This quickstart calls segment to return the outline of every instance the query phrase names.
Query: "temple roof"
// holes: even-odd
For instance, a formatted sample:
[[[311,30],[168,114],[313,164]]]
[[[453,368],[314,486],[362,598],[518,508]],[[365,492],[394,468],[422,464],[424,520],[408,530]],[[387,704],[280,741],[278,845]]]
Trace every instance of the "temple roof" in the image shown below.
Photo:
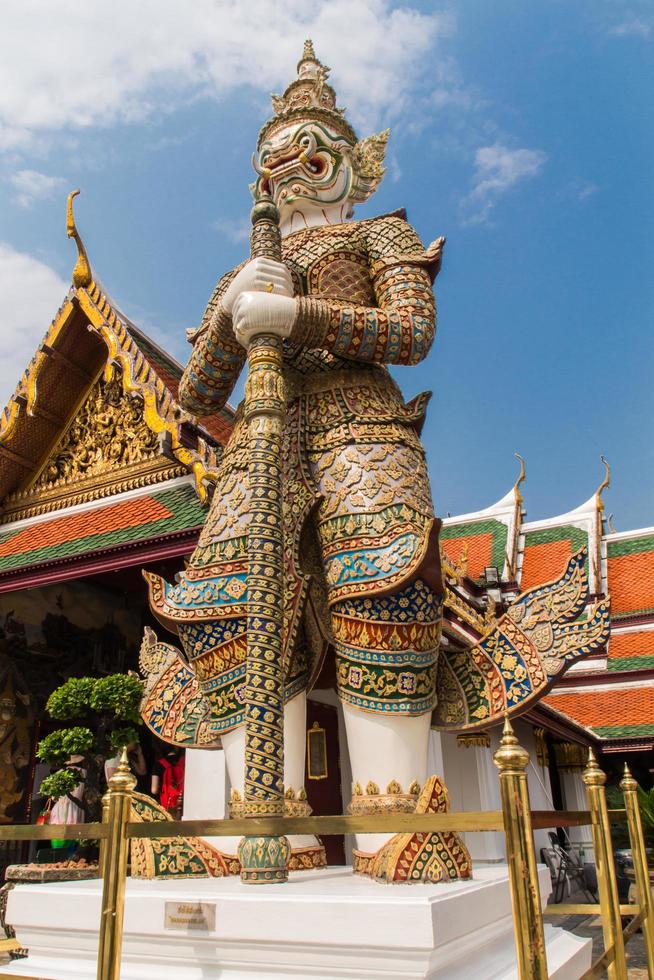
[[[478,581],[487,567],[494,566],[505,580],[515,580],[516,570],[518,538],[522,516],[522,497],[519,489],[524,477],[524,464],[519,456],[521,464],[521,470],[517,481],[510,491],[496,503],[482,510],[444,519],[440,537],[444,554],[464,571],[470,579]]]
[[[606,742],[654,737],[654,527],[618,533],[606,527],[602,494],[609,487],[610,469],[603,459],[606,471],[602,483],[589,499],[565,513],[537,521],[525,522],[519,483],[495,505],[476,512],[445,518],[441,536],[444,555],[459,573],[459,589],[464,595],[467,588],[473,602],[483,594],[485,568],[493,565],[501,571],[501,592],[510,601],[514,578],[521,591],[554,579],[574,553],[584,546],[589,549],[591,590],[594,595],[608,595],[611,603],[611,633],[606,654],[579,661],[543,701],[544,705]],[[516,542],[512,558],[510,542]]]
[[[542,700],[547,706],[572,719],[603,739],[630,739],[654,736],[654,676],[649,680],[637,680],[605,685],[592,685],[571,689],[566,687],[556,688]]]
[[[8,499],[14,503],[29,494],[47,462],[99,380],[118,376],[125,396],[138,402],[146,426],[159,441],[161,457],[194,474],[198,493],[202,499],[232,426],[233,412],[229,407],[202,424],[182,409],[177,400],[181,364],[151,340],[123,314],[92,271],[73,221],[71,194],[68,206],[68,232],[78,243],[78,260],[73,273],[73,284],[0,417],[0,500],[6,513]]]
[[[206,515],[194,489],[192,477],[187,475],[167,482],[152,489],[140,489],[119,494],[99,503],[77,505],[55,514],[46,514],[11,523],[0,534],[0,591],[72,577],[84,573],[92,557],[94,568],[111,558],[112,567],[144,561],[144,545],[149,556],[163,554],[162,543],[172,544],[174,539],[181,539],[169,553],[184,553],[192,548]]]

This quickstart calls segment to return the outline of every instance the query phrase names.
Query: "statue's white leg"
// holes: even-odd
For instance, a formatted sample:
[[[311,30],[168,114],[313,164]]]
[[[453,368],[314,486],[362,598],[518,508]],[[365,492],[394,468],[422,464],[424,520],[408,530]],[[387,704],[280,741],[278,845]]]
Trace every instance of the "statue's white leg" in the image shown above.
[[[284,760],[285,788],[291,788],[298,792],[304,785],[306,738],[306,692],[300,692],[284,706]],[[222,736],[222,741],[228,775],[232,789],[237,790],[242,799],[244,794],[245,727],[244,725]],[[288,837],[293,849],[317,846],[318,840],[313,835],[295,835]],[[225,837],[220,849],[226,853],[235,854],[240,837]]]
[[[376,783],[381,794],[386,793],[388,785],[393,780],[399,783],[403,792],[407,792],[411,783],[416,781],[422,786],[427,777],[427,759],[431,714],[427,713],[417,716],[392,716],[363,711],[347,703],[343,703],[343,708],[353,783],[359,783],[364,791],[369,782]],[[377,851],[392,835],[388,834],[356,835],[356,848],[369,853]]]

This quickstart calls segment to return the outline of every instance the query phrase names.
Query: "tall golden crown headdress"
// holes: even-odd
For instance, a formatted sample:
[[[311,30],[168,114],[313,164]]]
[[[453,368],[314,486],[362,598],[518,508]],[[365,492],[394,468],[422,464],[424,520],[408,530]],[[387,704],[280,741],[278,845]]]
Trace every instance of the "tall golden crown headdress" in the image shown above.
[[[317,57],[311,40],[306,40],[301,58],[297,65],[297,77],[288,86],[283,95],[272,95],[273,115],[264,125],[260,132],[257,145],[259,149],[263,142],[277,131],[294,122],[317,120],[325,123],[352,146],[352,161],[355,174],[355,181],[352,194],[353,199],[360,202],[366,200],[376,189],[386,171],[383,165],[386,146],[390,129],[359,141],[354,130],[345,117],[345,109],[336,106],[336,94],[331,85],[327,84],[330,69],[321,63]]]

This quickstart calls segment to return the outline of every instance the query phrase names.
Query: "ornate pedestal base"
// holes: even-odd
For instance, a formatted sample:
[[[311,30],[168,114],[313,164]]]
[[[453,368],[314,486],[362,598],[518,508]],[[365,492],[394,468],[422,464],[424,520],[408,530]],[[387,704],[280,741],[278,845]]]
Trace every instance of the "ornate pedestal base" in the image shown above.
[[[128,880],[127,887],[121,980],[295,980],[305,978],[364,980],[466,980],[470,977],[517,980],[508,876],[506,866],[476,866],[473,879],[390,889],[341,867],[290,874],[288,883],[261,889],[245,885],[236,877],[159,881]],[[7,977],[47,977],[51,980],[95,980],[101,884],[97,881],[42,885],[18,885],[9,893],[7,920],[15,929],[19,941],[30,949],[30,957],[2,967]],[[546,924],[545,935],[550,980],[576,980],[591,964],[591,943]],[[180,924],[180,915],[189,915],[196,906],[205,923],[204,929]],[[551,887],[548,870],[539,867],[540,894],[547,896]]]
[[[288,864],[290,856],[290,844],[285,836],[248,836],[243,838],[239,846],[238,855],[241,867],[241,881],[250,884],[268,884],[272,882],[283,882],[287,880],[288,874]]]
[[[353,869],[356,873],[369,876],[381,882],[404,883],[437,882],[443,880],[469,879],[472,875],[472,866],[469,852],[458,835],[453,832],[440,833],[395,834],[378,852],[372,854],[353,850]],[[391,792],[377,798],[371,794],[355,796],[351,808],[353,812],[375,812],[381,809],[420,813],[447,811],[449,803],[445,786],[438,777],[432,776],[427,781],[418,796]],[[387,805],[379,806],[376,799],[383,799]]]

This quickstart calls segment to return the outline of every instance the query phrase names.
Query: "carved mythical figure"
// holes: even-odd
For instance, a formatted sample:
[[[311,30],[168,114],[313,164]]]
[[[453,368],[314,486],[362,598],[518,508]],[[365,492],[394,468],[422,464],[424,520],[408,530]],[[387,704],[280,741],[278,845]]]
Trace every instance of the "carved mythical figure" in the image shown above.
[[[359,142],[326,81],[327,73],[307,41],[296,79],[273,103],[275,114],[261,130],[254,162],[258,177],[255,188],[272,196],[281,215],[282,262],[257,258],[224,275],[217,284],[199,329],[192,334],[193,353],[180,385],[181,405],[199,416],[223,407],[243,367],[249,338],[260,329],[284,338],[284,377],[287,401],[283,449],[285,561],[285,773],[290,813],[302,812],[303,799],[306,696],[331,656],[343,711],[354,784],[352,812],[443,810],[448,802],[443,784],[427,772],[427,748],[431,721],[463,727],[486,724],[543,689],[572,653],[549,652],[551,671],[514,616],[459,662],[439,660],[442,591],[435,516],[420,433],[428,395],[406,404],[386,365],[415,365],[428,355],[435,333],[434,279],[440,267],[443,238],[425,248],[401,211],[362,221],[351,220],[354,205],[367,199],[380,183],[388,131]],[[180,637],[186,658],[150,637],[144,646],[144,666],[150,676],[144,715],[149,724],[168,740],[197,745],[222,741],[237,811],[243,788],[245,691],[247,531],[250,506],[246,426],[241,409],[224,453],[212,506],[190,563],[174,585],[148,574],[151,606],[159,620]],[[419,880],[469,876],[471,860],[455,834],[363,836],[355,853],[355,869],[385,880]],[[577,612],[584,585],[582,560],[577,561],[563,586],[568,598],[556,609],[561,623]],[[291,840],[295,854],[321,855],[314,837]],[[544,639],[553,651],[556,629]],[[222,845],[235,851],[236,840]]]

